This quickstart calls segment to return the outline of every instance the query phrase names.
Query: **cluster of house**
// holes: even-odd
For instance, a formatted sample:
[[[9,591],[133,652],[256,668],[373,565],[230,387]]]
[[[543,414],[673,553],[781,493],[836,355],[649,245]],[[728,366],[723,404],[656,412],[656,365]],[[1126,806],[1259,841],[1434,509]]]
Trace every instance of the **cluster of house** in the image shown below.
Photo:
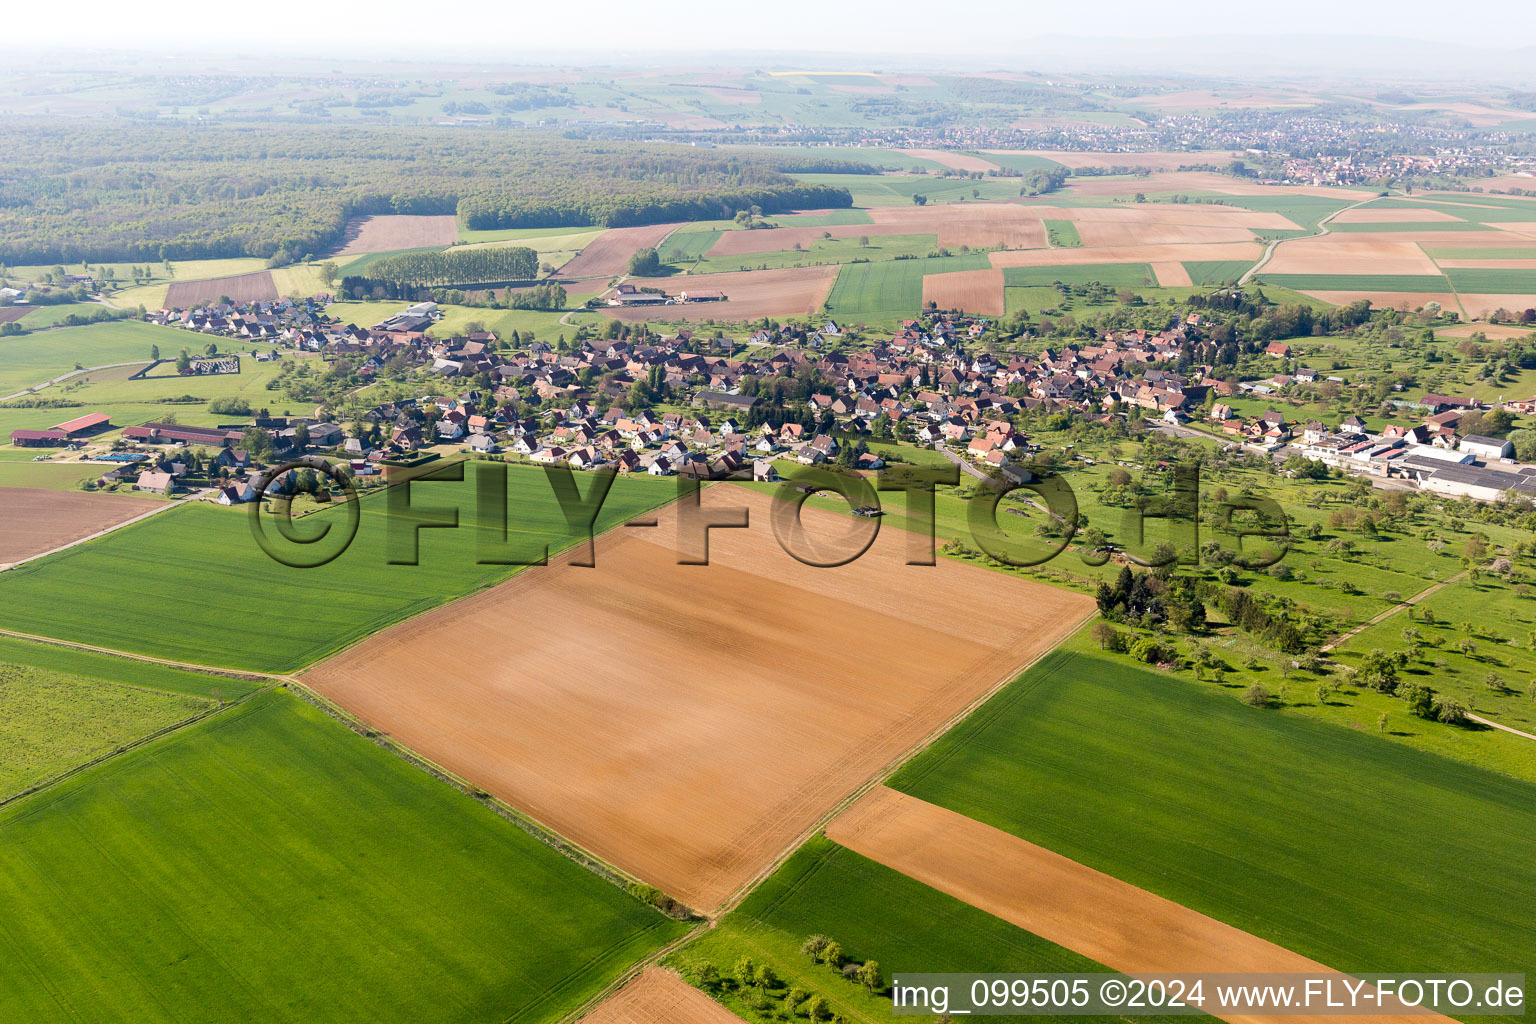
[[[657,288],[642,288],[630,283],[622,283],[615,288],[614,293],[607,301],[607,305],[624,307],[635,306],[724,301],[727,297],[723,292],[714,289],[692,288],[680,291],[675,296]]]
[[[303,331],[322,331],[337,323],[324,313],[328,296],[318,296],[310,299],[298,300],[283,299],[238,303],[217,303],[183,309],[167,308],[144,315],[147,321],[159,325],[179,328],[206,335],[249,341],[292,342]]]

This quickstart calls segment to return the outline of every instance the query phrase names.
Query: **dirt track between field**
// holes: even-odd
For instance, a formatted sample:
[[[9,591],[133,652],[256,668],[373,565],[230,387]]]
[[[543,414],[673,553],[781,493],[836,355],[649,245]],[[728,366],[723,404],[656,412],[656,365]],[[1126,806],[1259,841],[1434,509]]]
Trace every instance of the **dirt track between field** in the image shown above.
[[[887,528],[865,555],[841,569],[812,569],[780,550],[769,524],[772,499],[747,488],[716,485],[704,491],[704,508],[747,507],[751,528],[711,530],[708,566],[680,565],[677,507],[658,513],[658,527],[621,527],[598,539],[595,569],[554,562],[380,633],[306,673],[303,683],[452,773],[473,782],[603,859],[708,914],[777,861],[842,800],[1075,629],[1094,611],[1092,599],[943,558],[934,566],[906,566],[910,533]],[[803,522],[822,541],[868,523],[808,508]]]
[[[741,1019],[712,1000],[671,971],[652,965],[581,1019],[577,1024],[742,1024]]]
[[[835,842],[984,911],[1118,971],[1128,973],[1336,973],[1326,966],[988,825],[886,787],[876,788],[828,824],[826,835]],[[1298,1015],[1222,1014],[1223,1019],[1238,1024],[1336,1021],[1335,1017]],[[1379,1014],[1350,1018],[1363,1022],[1445,1022],[1449,1019],[1435,1014]]]

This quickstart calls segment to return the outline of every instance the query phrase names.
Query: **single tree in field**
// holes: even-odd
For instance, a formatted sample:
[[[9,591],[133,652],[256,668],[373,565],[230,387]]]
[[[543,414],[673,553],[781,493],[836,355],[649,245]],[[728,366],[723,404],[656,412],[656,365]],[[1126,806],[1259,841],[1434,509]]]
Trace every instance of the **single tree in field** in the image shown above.
[[[885,987],[879,962],[871,960],[865,962],[859,967],[857,976],[860,983],[872,994],[882,991]]]
[[[806,938],[801,947],[801,952],[814,962],[820,962],[826,948],[832,942],[826,935],[815,934]]]
[[[1114,628],[1101,619],[1092,627],[1092,634],[1095,640],[1099,643],[1101,650],[1107,649],[1115,634]]]
[[[776,987],[779,983],[778,977],[770,965],[765,964],[756,966],[752,976],[752,984],[761,991]]]
[[[1389,719],[1388,713],[1384,712],[1379,715],[1378,722],[1378,726],[1381,733],[1384,736],[1387,730]]]
[[[733,967],[733,974],[741,988],[751,987],[755,974],[756,965],[751,957],[743,955],[735,963]]]

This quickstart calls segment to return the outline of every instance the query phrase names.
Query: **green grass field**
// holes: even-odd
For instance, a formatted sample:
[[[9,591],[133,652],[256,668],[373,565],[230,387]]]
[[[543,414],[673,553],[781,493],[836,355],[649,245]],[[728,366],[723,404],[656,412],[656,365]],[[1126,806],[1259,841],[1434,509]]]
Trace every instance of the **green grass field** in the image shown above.
[[[856,208],[830,210],[824,213],[802,213],[773,216],[772,221],[782,226],[838,226],[873,223],[872,218],[867,210]]]
[[[477,564],[477,540],[490,537],[493,527],[478,528],[475,513],[476,474],[484,464],[468,463],[464,482],[419,482],[412,487],[416,506],[458,506],[461,510],[461,528],[421,531],[419,565],[388,565],[390,518],[383,493],[363,497],[356,539],[339,558],[317,569],[290,568],[268,557],[253,538],[247,507],[226,509],[204,504],[182,507],[0,575],[0,627],[203,665],[276,672],[291,671],[387,625],[507,577],[513,567]],[[556,551],[567,544],[568,527],[543,472],[535,467],[509,467],[508,534],[524,553],[546,543]],[[601,511],[599,530],[673,498],[675,482],[636,475],[617,480]],[[297,531],[309,533],[328,520],[344,520],[344,509],[336,507],[294,524]],[[578,487],[587,488],[592,478],[578,474]],[[545,567],[541,572],[578,570]]]
[[[727,978],[741,955],[772,966],[787,983],[824,996],[850,1020],[873,1022],[912,1020],[895,1014],[889,997],[871,995],[823,965],[812,964],[798,949],[807,936],[821,933],[839,942],[851,958],[879,961],[888,979],[892,972],[1094,972],[1106,968],[818,836],[806,844],[716,927],[666,960],[683,969],[700,961],[712,963]],[[728,989],[722,999],[731,1010],[754,1024],[778,1019],[756,1010],[743,995]]]
[[[702,259],[723,233],[717,229],[689,231],[680,229],[669,236],[663,244],[660,254],[662,261],[666,263],[692,263]]]
[[[1263,285],[1275,285],[1295,290],[1406,292],[1447,292],[1451,291],[1449,281],[1443,275],[1303,274],[1277,274],[1261,273],[1256,280]]]
[[[54,330],[42,333],[0,339],[0,395],[7,395],[73,371],[77,364],[87,367],[132,361],[149,362],[152,345],[159,345],[163,354],[173,355],[192,338],[184,332],[142,323],[121,321]]]
[[[55,672],[98,679],[128,686],[225,701],[234,700],[254,692],[261,684],[251,680],[222,675],[187,671],[146,661],[4,636],[0,636],[0,661],[30,666]]]
[[[136,739],[213,707],[209,701],[185,695],[161,692],[0,660],[0,748],[7,752],[0,760],[0,799],[4,799]]]
[[[1049,286],[1058,281],[1067,284],[1084,284],[1096,282],[1112,287],[1136,287],[1155,284],[1155,278],[1149,265],[1145,263],[1106,264],[1092,264],[1030,267],[1009,267],[1004,269],[1005,285],[1011,287],[1036,287]]]
[[[1048,170],[1063,169],[1065,165],[1046,157],[1021,153],[1009,153],[986,151],[971,154],[1003,167],[1023,172],[1034,170]]]
[[[351,732],[295,697],[273,691],[70,779],[0,813],[0,939],[8,964],[0,982],[0,1020],[352,1022],[543,1022],[568,1014],[633,962],[684,930],[490,811]]]
[[[978,179],[932,175],[873,174],[868,175],[832,174],[794,174],[796,181],[848,188],[856,207],[912,205],[914,195],[924,195],[930,203],[942,203],[987,200],[1015,199],[1019,197],[1020,185],[1016,179],[994,177]]]
[[[1536,898],[1536,880],[1517,867],[1536,835],[1536,786],[1336,727],[1252,708],[1190,683],[1091,653],[1059,652],[1048,657],[893,777],[893,787],[971,816],[1342,970],[1423,971],[1452,962],[1465,971],[1518,969],[1536,950],[1524,909]]]
[[[986,269],[990,266],[985,255],[973,255],[888,261],[843,265],[826,303],[826,312],[841,317],[872,318],[914,316],[920,311],[922,296],[922,278],[927,274]]]

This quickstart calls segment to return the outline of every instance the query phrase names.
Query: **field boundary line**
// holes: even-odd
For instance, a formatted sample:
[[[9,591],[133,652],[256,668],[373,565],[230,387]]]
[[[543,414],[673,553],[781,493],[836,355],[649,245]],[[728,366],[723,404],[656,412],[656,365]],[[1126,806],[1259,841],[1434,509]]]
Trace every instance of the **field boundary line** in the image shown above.
[[[758,886],[781,867],[793,854],[837,816],[873,789],[881,785],[909,762],[980,710],[998,694],[1043,659],[1057,651],[1065,641],[1080,632],[1085,625],[1100,613],[1094,608],[1072,626],[1058,643],[1030,657],[1009,671],[968,704],[931,730],[905,751],[899,754],[826,812],[802,832],[763,869],[723,900],[709,917],[712,922],[723,917],[738,906]]]
[[[17,639],[159,665],[204,674],[257,682],[288,682],[292,677],[283,674],[218,667],[178,661],[51,637],[0,628],[0,635]]]
[[[554,1024],[574,1024],[615,994],[650,966],[658,966],[661,959],[691,942],[703,932],[712,929],[713,923],[708,920],[700,920],[687,932],[633,964],[617,978],[579,1006],[557,1020]],[[514,1017],[503,1018],[503,1024],[508,1024],[516,1018]]]
[[[136,360],[132,361],[80,368],[9,395],[0,396],[0,403],[32,395],[44,389],[64,382],[79,375],[105,369],[146,364],[150,364],[149,360]],[[42,328],[35,331],[27,331],[28,335],[58,328],[52,328]]]
[[[1306,235],[1275,239],[1268,243],[1260,258],[1237,282],[1237,287],[1243,287],[1268,264],[1277,248],[1286,241],[1291,241],[1301,238],[1321,237],[1330,234],[1329,223],[1340,214],[1375,201],[1383,197],[1379,195],[1372,195],[1371,197],[1341,208],[1321,219],[1318,224],[1318,230]]]

